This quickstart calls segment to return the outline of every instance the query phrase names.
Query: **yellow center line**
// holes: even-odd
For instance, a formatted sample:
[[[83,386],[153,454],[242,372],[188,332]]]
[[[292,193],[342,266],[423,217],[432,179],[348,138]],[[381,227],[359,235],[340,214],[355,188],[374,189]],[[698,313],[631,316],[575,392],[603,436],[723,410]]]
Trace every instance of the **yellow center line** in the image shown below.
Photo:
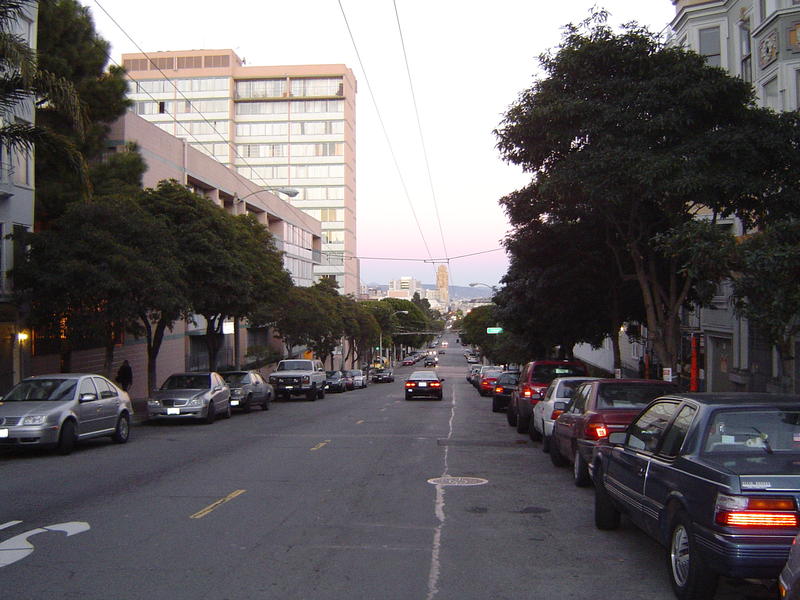
[[[199,519],[204,517],[223,504],[228,502],[242,494],[246,492],[246,490],[240,489],[241,490],[236,490],[227,496],[216,501],[210,505],[194,514],[189,517],[192,519]]]
[[[360,420],[355,423],[358,425],[363,424],[364,422],[364,420]]]
[[[315,451],[320,449],[332,441],[330,440],[325,440],[325,441],[318,444],[314,447],[309,450],[311,451]]]

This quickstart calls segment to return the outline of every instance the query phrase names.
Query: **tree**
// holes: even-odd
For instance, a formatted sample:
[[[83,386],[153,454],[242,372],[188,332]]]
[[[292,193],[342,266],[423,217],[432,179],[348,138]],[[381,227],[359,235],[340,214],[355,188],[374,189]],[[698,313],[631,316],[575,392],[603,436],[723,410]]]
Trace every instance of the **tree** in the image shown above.
[[[652,343],[661,363],[675,368],[678,357],[681,307],[693,297],[702,298],[707,284],[723,278],[729,261],[724,247],[715,247],[712,228],[688,226],[699,215],[735,215],[750,223],[762,217],[769,208],[796,211],[796,193],[792,197],[788,164],[792,146],[791,132],[772,112],[756,108],[751,85],[705,64],[704,58],[681,48],[665,46],[654,34],[632,23],[617,35],[604,25],[605,15],[601,11],[579,26],[568,26],[561,47],[539,59],[548,76],[525,91],[509,110],[496,133],[502,157],[533,174],[532,184],[501,199],[516,232],[535,220],[601,224],[608,232],[607,243],[623,278],[631,277],[637,282]],[[679,253],[672,239],[685,242]],[[705,272],[692,265],[710,267]]]
[[[736,311],[748,320],[778,350],[782,365],[781,379],[791,374],[791,361],[794,356],[793,340],[800,331],[800,221],[793,219],[776,223],[746,238],[738,249],[740,263],[733,281]]]
[[[90,11],[76,0],[40,0],[38,16],[38,63],[40,68],[63,80],[71,83],[76,92],[86,119],[86,125],[82,132],[76,132],[71,117],[44,95],[37,104],[36,119],[38,124],[52,131],[79,151],[86,163],[96,161],[104,150],[110,124],[123,115],[131,103],[127,98],[127,81],[122,67],[112,66],[106,70],[110,54],[110,44],[96,33]],[[81,174],[63,160],[63,154],[59,149],[45,146],[38,149],[36,164],[37,200],[37,221],[45,223],[59,216],[70,202],[81,200],[86,194],[85,185],[80,179]]]
[[[285,344],[290,358],[295,347],[305,346],[314,351],[321,360],[326,360],[337,346],[342,335],[343,326],[336,296],[332,295],[326,283],[306,287],[294,287],[289,290],[286,300],[278,310],[275,327]]]

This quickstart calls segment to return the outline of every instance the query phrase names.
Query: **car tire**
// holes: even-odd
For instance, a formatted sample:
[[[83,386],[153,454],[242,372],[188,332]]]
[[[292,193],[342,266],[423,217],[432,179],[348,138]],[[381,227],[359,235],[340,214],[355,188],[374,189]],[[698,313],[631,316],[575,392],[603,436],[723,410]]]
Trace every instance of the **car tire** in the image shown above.
[[[587,487],[591,482],[587,464],[581,455],[578,449],[576,449],[574,457],[573,468],[573,476],[574,482],[577,487]]]
[[[232,407],[229,399],[227,406],[225,414],[225,418],[228,419],[232,418],[233,410],[232,412]]]
[[[621,519],[621,514],[614,505],[605,488],[602,478],[602,473],[598,470],[595,477],[594,519],[596,528],[602,530],[613,530],[619,527]]]
[[[119,444],[123,444],[128,441],[130,433],[130,418],[127,412],[120,415],[117,422],[114,432],[111,436],[112,441]]]
[[[502,408],[498,399],[498,398],[494,397],[492,401],[492,412],[497,413],[502,412]]]
[[[318,399],[324,399],[325,397],[325,391],[324,386],[322,386],[318,388],[318,396],[317,394]]]
[[[57,445],[57,452],[62,455],[67,455],[71,453],[75,446],[77,438],[75,421],[68,419],[62,424]]]
[[[263,411],[268,411],[271,399],[269,393],[265,393],[263,403],[262,401],[261,407]]]
[[[317,390],[316,385],[309,389],[306,393],[306,400],[309,401],[315,401],[317,398]]]
[[[551,437],[546,435],[543,435],[541,448],[543,453],[547,453],[550,452],[551,444]]]
[[[252,400],[252,395],[248,394],[248,395],[242,408],[243,408],[243,412],[247,413],[251,412],[252,408],[251,404]]]
[[[550,452],[549,451],[551,462],[555,467],[564,467],[568,465],[568,461],[562,456],[559,450],[557,445],[551,443]]]
[[[528,432],[530,424],[530,417],[524,418],[517,414],[516,423],[516,429],[517,433],[523,434]]]
[[[692,523],[688,515],[682,509],[674,515],[669,528],[668,549],[666,554],[668,570],[671,584],[675,595],[681,600],[699,600],[713,598],[718,580],[718,575],[709,569],[703,560],[695,540]]]
[[[509,426],[516,426],[517,422],[517,416],[515,408],[510,404],[506,411],[507,421]]]
[[[542,440],[542,436],[540,432],[536,428],[532,417],[529,423],[528,430],[529,436],[532,441],[537,442]]]
[[[215,420],[216,416],[215,411],[215,406],[213,401],[210,401],[207,408],[207,412],[206,416],[204,420],[205,424],[213,424]]]

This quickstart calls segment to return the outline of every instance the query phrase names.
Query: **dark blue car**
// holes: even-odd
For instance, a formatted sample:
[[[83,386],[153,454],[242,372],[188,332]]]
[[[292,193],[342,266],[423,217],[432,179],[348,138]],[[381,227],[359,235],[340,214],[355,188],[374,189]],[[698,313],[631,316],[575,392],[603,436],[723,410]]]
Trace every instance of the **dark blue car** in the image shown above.
[[[613,433],[595,449],[590,469],[595,486],[595,523],[599,529],[616,529],[622,514],[667,547],[667,564],[674,593],[681,599],[712,599],[719,575],[740,578],[776,578],[786,562],[794,536],[798,533],[800,493],[800,396],[756,394],[727,394],[712,393],[662,396],[647,406],[624,432]]]

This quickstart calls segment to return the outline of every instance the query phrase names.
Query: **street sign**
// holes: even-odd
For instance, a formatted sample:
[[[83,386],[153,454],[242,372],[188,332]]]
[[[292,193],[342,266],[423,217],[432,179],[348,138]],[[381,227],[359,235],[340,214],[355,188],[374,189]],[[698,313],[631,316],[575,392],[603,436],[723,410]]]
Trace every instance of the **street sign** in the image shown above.
[[[487,327],[486,332],[488,334],[499,334],[503,332],[503,328],[499,327]]]

